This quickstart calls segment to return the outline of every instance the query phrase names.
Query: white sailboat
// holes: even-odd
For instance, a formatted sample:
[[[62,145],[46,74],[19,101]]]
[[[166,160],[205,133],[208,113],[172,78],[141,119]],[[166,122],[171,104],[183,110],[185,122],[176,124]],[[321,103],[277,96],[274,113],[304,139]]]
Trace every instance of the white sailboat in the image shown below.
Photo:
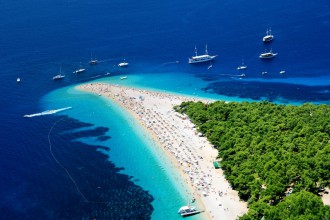
[[[238,66],[237,69],[238,70],[242,70],[247,69],[247,67],[244,63],[244,61],[242,58],[242,65]]]
[[[56,80],[57,80],[65,78],[65,75],[62,75],[61,69],[61,65],[60,67],[60,71],[59,74],[56,75],[51,79]]]
[[[82,68],[81,64],[80,63],[80,68],[72,72],[75,73],[76,73],[76,74],[84,72],[86,69]]]
[[[266,50],[265,52],[260,54],[259,58],[262,59],[270,59],[275,57],[278,53],[273,53],[272,50],[271,48],[271,50],[267,52]]]
[[[94,65],[98,64],[99,61],[95,58],[92,57],[92,52],[91,54],[91,58],[89,62],[90,65]]]
[[[271,29],[270,28],[266,30],[266,34],[263,38],[263,42],[266,43],[271,41],[275,38],[274,37],[271,33]]]
[[[197,54],[197,49],[195,45],[195,56],[190,57],[188,63],[192,64],[195,63],[200,63],[210,61],[216,58],[218,56],[216,55],[209,55],[208,53],[207,46],[206,44],[205,53],[206,54],[200,55]]]

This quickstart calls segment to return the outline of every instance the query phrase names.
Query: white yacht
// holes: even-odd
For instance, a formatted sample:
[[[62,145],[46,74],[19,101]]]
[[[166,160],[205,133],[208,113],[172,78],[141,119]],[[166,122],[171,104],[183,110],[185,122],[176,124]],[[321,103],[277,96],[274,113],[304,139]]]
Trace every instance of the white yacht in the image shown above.
[[[92,52],[91,54],[91,58],[89,62],[90,65],[94,65],[98,64],[99,61],[95,58],[92,58]]]
[[[263,41],[264,43],[272,41],[274,38],[274,37],[271,33],[271,29],[267,29],[266,31],[266,35],[263,37]]]
[[[262,59],[269,59],[274,57],[279,53],[273,53],[271,49],[269,52],[265,51],[265,52],[260,54],[259,58]]]
[[[60,71],[59,74],[56,75],[51,79],[56,80],[62,79],[66,76],[64,75],[62,75],[61,69],[61,65],[60,67]]]
[[[121,62],[123,63],[119,63],[118,66],[121,67],[127,67],[129,64],[126,62]]]
[[[283,74],[286,72],[286,71],[283,70],[278,73]]]
[[[247,67],[244,63],[244,60],[242,60],[242,65],[237,67],[237,70],[242,70],[247,69]]]
[[[178,214],[179,214],[184,217],[187,216],[197,214],[201,212],[202,211],[197,210],[196,207],[188,205],[187,206],[183,206],[178,210]]]
[[[90,65],[94,65],[98,64],[98,60],[96,59],[91,59],[89,62]]]
[[[195,63],[200,63],[210,61],[216,58],[218,56],[216,55],[209,55],[208,53],[207,46],[206,44],[205,54],[203,55],[198,55],[197,53],[197,49],[195,46],[195,56],[190,57],[188,63],[192,64]]]
[[[72,72],[77,74],[79,73],[81,73],[87,70],[83,68],[80,68]]]
[[[58,80],[66,77],[64,76],[66,75],[59,74],[57,76],[56,74],[53,78],[53,80]]]

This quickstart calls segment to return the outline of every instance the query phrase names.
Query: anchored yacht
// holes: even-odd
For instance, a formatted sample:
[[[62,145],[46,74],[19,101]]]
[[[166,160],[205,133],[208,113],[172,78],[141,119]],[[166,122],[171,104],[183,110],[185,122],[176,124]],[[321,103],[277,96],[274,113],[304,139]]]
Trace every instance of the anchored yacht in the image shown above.
[[[196,207],[188,205],[187,206],[183,206],[178,210],[178,214],[179,214],[183,217],[184,217],[197,214],[203,211],[199,210],[197,210]]]
[[[195,46],[195,56],[190,57],[188,63],[192,64],[195,63],[200,63],[209,61],[214,60],[217,55],[209,55],[208,53],[207,46],[206,44],[205,54],[203,55],[198,55],[197,53],[197,49]]]
[[[262,59],[268,59],[273,58],[279,53],[273,53],[271,49],[269,52],[265,52],[260,54],[259,58]]]
[[[274,37],[271,33],[271,29],[267,29],[266,32],[266,34],[263,38],[263,42],[266,43],[271,41],[275,38]]]
[[[123,63],[119,63],[118,66],[121,67],[127,67],[129,64],[126,62],[121,62]]]

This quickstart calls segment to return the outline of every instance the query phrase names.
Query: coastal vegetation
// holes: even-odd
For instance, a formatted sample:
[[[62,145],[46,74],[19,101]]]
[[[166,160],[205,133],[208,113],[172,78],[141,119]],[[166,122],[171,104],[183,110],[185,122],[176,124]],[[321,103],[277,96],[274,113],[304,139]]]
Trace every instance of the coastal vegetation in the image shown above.
[[[187,115],[196,126],[199,132],[205,135],[208,139],[218,150],[218,159],[226,177],[233,188],[239,192],[239,197],[249,203],[249,212],[240,218],[245,220],[252,219],[304,219],[330,219],[330,206],[323,205],[320,195],[325,192],[325,188],[329,186],[330,178],[330,106],[326,105],[304,104],[300,106],[280,105],[265,101],[252,103],[246,102],[242,103],[217,101],[209,104],[198,102],[184,102],[180,105],[175,107],[176,111]]]

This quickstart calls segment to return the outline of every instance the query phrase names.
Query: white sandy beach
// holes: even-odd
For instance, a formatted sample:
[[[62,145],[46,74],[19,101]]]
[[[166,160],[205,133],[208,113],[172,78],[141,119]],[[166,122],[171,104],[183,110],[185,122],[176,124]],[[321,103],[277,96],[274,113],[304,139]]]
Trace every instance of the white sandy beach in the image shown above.
[[[197,207],[206,211],[202,214],[207,218],[212,219],[233,220],[247,212],[247,203],[240,201],[237,192],[232,190],[221,169],[214,169],[213,162],[218,154],[205,137],[200,137],[194,126],[189,119],[177,113],[173,110],[173,106],[178,105],[184,101],[198,101],[209,102],[210,100],[187,97],[145,90],[130,88],[121,86],[102,83],[89,83],[78,86],[79,89],[110,98],[133,115],[141,125],[145,127],[149,132],[151,137],[158,143],[157,146],[163,149],[175,166],[179,169],[183,180],[194,192],[194,197],[203,207]]]

